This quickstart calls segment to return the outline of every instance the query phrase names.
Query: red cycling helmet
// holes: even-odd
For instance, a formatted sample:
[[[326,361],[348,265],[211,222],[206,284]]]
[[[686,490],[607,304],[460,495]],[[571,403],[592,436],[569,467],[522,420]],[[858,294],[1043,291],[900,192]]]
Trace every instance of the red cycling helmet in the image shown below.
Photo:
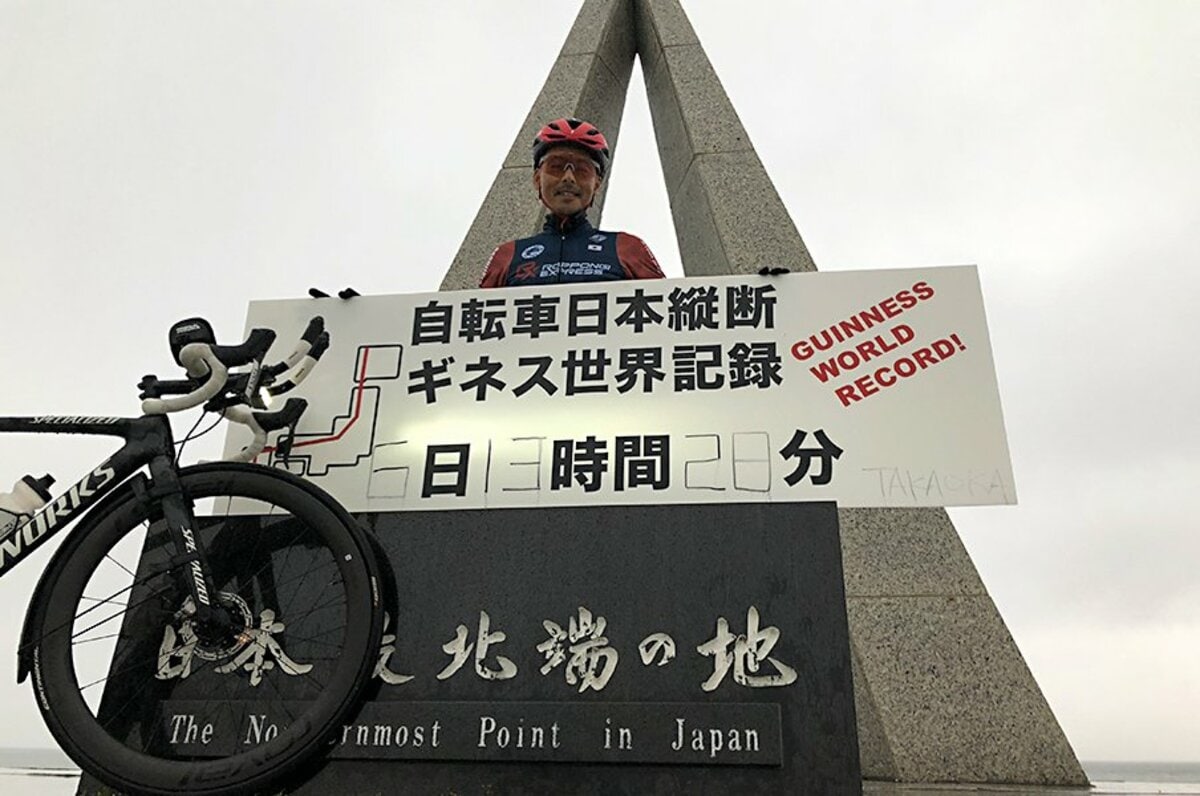
[[[548,150],[557,145],[567,145],[581,149],[588,153],[596,163],[599,176],[603,178],[609,164],[610,154],[605,137],[593,124],[573,118],[560,118],[546,124],[538,133],[533,144],[533,164],[536,169]]]

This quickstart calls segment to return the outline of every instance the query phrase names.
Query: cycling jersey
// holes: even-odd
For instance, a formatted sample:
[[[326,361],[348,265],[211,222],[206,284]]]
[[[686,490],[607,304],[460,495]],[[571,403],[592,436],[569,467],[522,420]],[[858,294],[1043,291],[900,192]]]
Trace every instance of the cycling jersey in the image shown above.
[[[581,212],[564,220],[549,214],[542,232],[537,235],[504,243],[493,252],[480,281],[480,288],[633,279],[664,278],[664,274],[649,249],[641,239],[627,233],[596,230],[587,219],[585,213]]]

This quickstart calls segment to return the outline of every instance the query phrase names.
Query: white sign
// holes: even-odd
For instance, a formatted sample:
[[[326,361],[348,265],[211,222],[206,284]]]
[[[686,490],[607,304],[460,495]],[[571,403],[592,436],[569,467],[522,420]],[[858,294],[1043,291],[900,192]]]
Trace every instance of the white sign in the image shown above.
[[[283,355],[312,315],[324,315],[333,345],[300,391],[310,404],[286,463],[267,453],[259,460],[303,474],[331,492],[352,511],[606,504],[832,500],[849,507],[940,506],[1014,503],[1016,498],[976,268],[958,267],[633,281],[356,298],[254,302],[247,323],[277,329],[280,342],[267,361]],[[239,450],[249,439],[237,428],[227,441],[227,454]]]

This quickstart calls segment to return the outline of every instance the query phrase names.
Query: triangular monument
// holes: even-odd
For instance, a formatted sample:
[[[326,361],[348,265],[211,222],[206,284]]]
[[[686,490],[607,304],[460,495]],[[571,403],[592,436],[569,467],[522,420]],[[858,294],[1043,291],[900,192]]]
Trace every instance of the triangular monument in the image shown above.
[[[863,777],[908,782],[973,782],[1084,785],[1088,780],[943,509],[842,509],[840,515],[844,571]],[[767,264],[812,271],[816,269],[678,0],[585,0],[565,43],[441,285],[443,290],[474,288],[493,248],[504,241],[534,234],[542,225],[543,211],[530,185],[530,145],[539,126],[549,119],[572,115],[592,122],[607,134],[614,153],[635,54],[640,58],[682,262],[688,276],[752,273]],[[601,193],[590,216],[599,227],[604,197]]]

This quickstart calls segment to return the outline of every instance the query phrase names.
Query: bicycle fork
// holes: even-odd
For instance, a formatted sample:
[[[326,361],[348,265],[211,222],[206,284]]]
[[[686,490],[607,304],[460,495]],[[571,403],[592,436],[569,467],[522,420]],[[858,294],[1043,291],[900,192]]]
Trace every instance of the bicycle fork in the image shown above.
[[[228,613],[216,602],[217,591],[206,551],[197,541],[195,518],[191,499],[183,493],[177,472],[169,457],[160,456],[151,461],[150,468],[153,495],[157,498],[177,553],[171,564],[183,566],[183,577],[196,609],[196,618],[199,624],[211,626],[215,624],[226,629],[230,626]]]

